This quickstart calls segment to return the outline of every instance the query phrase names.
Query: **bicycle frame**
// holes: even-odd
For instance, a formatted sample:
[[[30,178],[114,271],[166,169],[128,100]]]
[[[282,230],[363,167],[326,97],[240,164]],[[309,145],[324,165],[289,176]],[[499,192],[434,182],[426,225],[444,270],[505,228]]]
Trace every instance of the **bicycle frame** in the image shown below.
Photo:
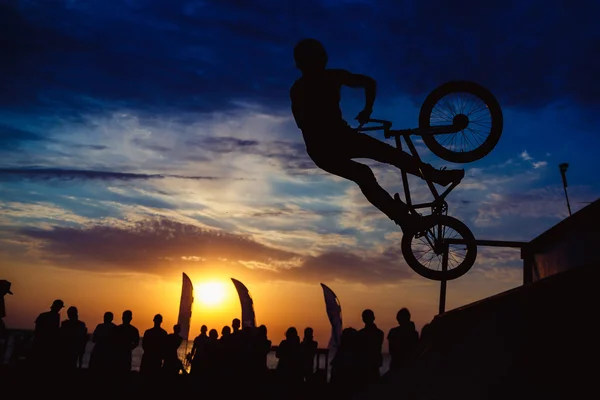
[[[391,130],[391,121],[371,119],[367,122],[381,123],[381,126],[363,128],[361,124],[356,130],[359,131],[372,131],[383,130],[385,139],[395,137],[396,147],[399,151],[403,151],[402,148],[401,136],[405,140],[406,144],[412,155],[421,163],[421,159],[410,137],[412,135],[420,136],[455,133],[465,129],[458,124],[430,127],[426,129],[419,128],[411,129]],[[443,206],[448,195],[458,184],[458,182],[453,183],[440,194],[431,180],[424,178],[434,198],[432,202],[413,204],[410,193],[409,185],[407,177],[407,172],[401,168],[404,192],[407,206],[412,214],[416,215],[418,209],[427,208],[432,207],[432,213],[440,214],[444,211]]]

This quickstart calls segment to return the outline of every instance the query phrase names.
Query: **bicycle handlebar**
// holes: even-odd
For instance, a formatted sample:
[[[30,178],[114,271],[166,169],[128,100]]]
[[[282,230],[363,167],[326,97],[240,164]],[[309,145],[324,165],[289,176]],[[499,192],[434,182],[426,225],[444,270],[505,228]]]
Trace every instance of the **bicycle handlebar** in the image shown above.
[[[369,123],[373,123],[382,124],[378,126],[369,127],[365,128],[362,126],[365,124],[361,124],[355,129],[358,131],[372,131],[383,130],[386,134],[389,129],[390,129],[392,125],[391,121],[375,119],[370,119],[366,122]]]

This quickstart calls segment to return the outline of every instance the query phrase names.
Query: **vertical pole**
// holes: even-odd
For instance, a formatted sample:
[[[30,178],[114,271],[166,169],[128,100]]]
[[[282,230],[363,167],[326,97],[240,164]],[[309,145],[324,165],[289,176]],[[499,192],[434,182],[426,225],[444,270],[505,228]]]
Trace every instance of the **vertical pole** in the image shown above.
[[[567,188],[567,184],[566,173],[569,166],[569,164],[567,163],[563,163],[559,165],[559,167],[561,174],[563,185],[565,195],[568,209],[569,213],[569,216],[572,216],[571,209],[568,197]]]
[[[445,279],[446,273],[448,269],[448,257],[449,247],[447,243],[442,244],[443,248],[442,268],[442,272],[444,277],[441,281],[440,291],[439,308],[439,314],[443,314],[445,312],[446,294],[447,280]]]
[[[564,185],[564,190],[567,204],[569,215],[570,217],[572,214],[571,209],[568,197],[567,191],[567,187],[565,186]]]

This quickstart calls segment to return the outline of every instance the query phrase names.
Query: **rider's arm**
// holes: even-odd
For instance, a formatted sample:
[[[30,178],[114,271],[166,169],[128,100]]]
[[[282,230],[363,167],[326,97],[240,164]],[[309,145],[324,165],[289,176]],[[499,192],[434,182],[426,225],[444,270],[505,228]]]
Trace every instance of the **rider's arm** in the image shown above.
[[[365,110],[372,110],[374,103],[376,95],[376,81],[372,78],[368,76],[360,74],[355,74],[345,70],[340,69],[336,70],[332,70],[337,76],[341,84],[353,88],[364,88],[365,90],[366,101]]]

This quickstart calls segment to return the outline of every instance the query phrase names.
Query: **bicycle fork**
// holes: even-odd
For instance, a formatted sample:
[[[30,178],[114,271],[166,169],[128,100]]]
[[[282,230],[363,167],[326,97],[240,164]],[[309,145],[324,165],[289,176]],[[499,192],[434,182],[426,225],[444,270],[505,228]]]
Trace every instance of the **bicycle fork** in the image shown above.
[[[421,173],[435,200],[430,203],[432,207],[439,207],[444,202],[445,198],[460,182],[454,182],[448,187],[444,191],[441,195],[439,193],[433,182],[425,177],[423,173]],[[422,161],[412,141],[407,136],[409,135],[397,135],[395,137],[396,147],[402,152],[402,144],[400,136],[403,136],[412,155],[414,157],[422,164]],[[404,194],[411,213],[416,215],[417,213],[415,207],[413,206],[408,183],[407,173],[403,168],[401,171],[403,182]],[[441,209],[440,213],[444,211]]]
[[[434,198],[432,202],[428,204],[432,207],[432,215],[441,215],[447,211],[447,204],[445,198],[460,182],[454,182],[440,195],[432,181],[428,179],[422,174]],[[422,232],[415,234],[415,238],[424,237],[431,247],[436,255],[442,254],[444,246],[443,240],[444,234],[441,224],[435,224],[434,226]],[[415,207],[413,206],[408,183],[407,173],[403,168],[401,171],[403,182],[404,193],[410,212],[414,215],[418,214]],[[397,135],[395,138],[397,148],[402,152],[402,145],[400,136],[403,136],[412,155],[417,159],[419,163],[423,163],[412,141],[405,135]]]

